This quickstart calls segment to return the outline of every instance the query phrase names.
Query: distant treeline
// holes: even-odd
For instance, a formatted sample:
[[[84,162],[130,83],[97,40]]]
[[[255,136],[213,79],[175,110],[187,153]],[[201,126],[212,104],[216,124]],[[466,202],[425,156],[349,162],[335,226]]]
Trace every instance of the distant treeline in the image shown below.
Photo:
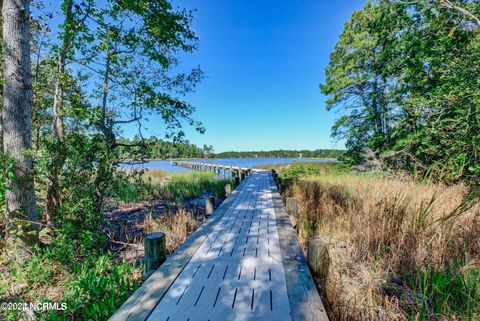
[[[199,147],[194,144],[187,141],[181,142],[171,142],[160,139],[154,136],[142,140],[137,136],[130,140],[123,140],[122,143],[126,146],[122,151],[122,158],[128,159],[137,158],[141,155],[145,159],[159,159],[182,158],[208,158],[213,156],[213,147],[210,145],[204,145],[203,147]]]
[[[315,150],[284,150],[262,151],[251,151],[239,152],[231,151],[219,153],[215,154],[215,157],[222,158],[241,158],[239,157],[248,158],[256,157],[263,158],[296,158],[300,157],[309,158],[338,158],[344,154],[345,150],[327,149],[319,149]]]

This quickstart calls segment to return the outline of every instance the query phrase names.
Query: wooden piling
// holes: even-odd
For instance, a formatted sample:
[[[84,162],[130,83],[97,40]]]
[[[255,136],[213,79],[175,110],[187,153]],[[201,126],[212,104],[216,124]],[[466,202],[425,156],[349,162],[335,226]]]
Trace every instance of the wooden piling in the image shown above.
[[[286,209],[288,214],[297,218],[298,214],[298,206],[297,201],[295,197],[287,197],[286,200]]]
[[[155,270],[159,268],[162,263],[166,260],[166,245],[165,234],[161,232],[157,232],[155,233],[147,234],[144,238],[145,260],[145,278],[148,278]]]
[[[321,283],[323,286],[327,279],[329,266],[330,265],[329,248],[328,250],[329,244],[325,240],[319,237],[311,237],[308,239],[307,252],[307,257],[310,268],[315,276]]]
[[[232,187],[230,183],[226,183],[228,184],[225,184],[224,189],[225,187],[225,193],[226,197],[230,196],[232,193]]]
[[[214,212],[215,208],[215,197],[211,196],[210,197],[206,197],[205,204],[205,212],[206,216],[208,216],[212,214]]]

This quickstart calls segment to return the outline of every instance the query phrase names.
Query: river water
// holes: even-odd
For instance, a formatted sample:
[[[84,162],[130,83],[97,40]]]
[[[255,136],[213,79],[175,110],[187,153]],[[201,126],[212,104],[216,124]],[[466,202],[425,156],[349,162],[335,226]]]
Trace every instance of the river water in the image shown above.
[[[250,168],[263,165],[270,165],[287,164],[295,161],[304,162],[328,162],[328,160],[322,159],[294,158],[220,158],[216,159],[192,159],[189,161],[196,161],[204,163],[210,163],[230,166],[238,166]],[[142,165],[134,165],[134,168],[157,169],[163,170],[169,172],[187,172],[192,170],[190,169],[179,166],[171,165],[169,160],[153,160],[147,162]],[[124,168],[131,168],[131,165],[123,165]]]

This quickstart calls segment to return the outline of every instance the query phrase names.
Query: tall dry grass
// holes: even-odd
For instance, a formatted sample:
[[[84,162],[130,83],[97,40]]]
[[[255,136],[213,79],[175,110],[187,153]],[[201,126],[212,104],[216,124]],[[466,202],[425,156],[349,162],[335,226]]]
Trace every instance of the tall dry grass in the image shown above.
[[[461,264],[456,273],[465,273],[473,269],[478,269],[480,260],[480,208],[477,198],[469,197],[469,189],[464,186],[447,186],[436,184],[427,184],[348,174],[318,176],[302,178],[286,191],[286,196],[295,196],[299,202],[299,237],[304,244],[308,236],[321,236],[331,244],[330,255],[331,263],[325,287],[331,314],[335,320],[385,320],[426,319],[435,320],[435,302],[426,304],[429,314],[428,318],[419,312],[417,301],[439,299],[416,293],[409,280],[414,280],[420,271],[427,277],[426,271],[443,271],[446,265]],[[384,290],[393,277],[404,281],[402,293],[396,296]],[[450,315],[442,315],[447,319],[462,315],[463,311],[456,311],[446,306],[445,311],[452,310]],[[478,307],[472,306],[469,311],[470,315],[478,313]],[[452,281],[447,279],[446,290]],[[477,298],[473,298],[470,302],[478,303]],[[426,284],[425,289],[430,289],[430,284]]]
[[[158,169],[147,169],[143,174],[142,178],[146,181],[156,185],[160,185],[164,183],[166,180],[168,176],[168,172]]]
[[[144,229],[145,233],[161,232],[165,233],[167,254],[172,254],[190,235],[198,226],[200,224],[194,218],[193,214],[182,209],[176,212],[169,212],[159,218],[152,219],[147,217],[144,223]]]

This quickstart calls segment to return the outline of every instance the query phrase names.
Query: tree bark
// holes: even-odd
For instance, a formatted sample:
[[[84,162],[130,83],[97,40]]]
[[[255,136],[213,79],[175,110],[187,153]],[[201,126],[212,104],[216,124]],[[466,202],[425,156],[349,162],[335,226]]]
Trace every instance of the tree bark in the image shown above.
[[[46,211],[45,220],[47,225],[52,225],[52,221],[56,214],[60,205],[61,201],[59,178],[60,172],[65,162],[65,155],[64,150],[66,146],[65,138],[64,119],[62,113],[64,106],[64,88],[63,79],[65,72],[66,57],[71,44],[72,39],[70,30],[73,18],[73,0],[67,0],[66,7],[65,27],[62,45],[59,51],[57,64],[54,99],[52,111],[53,111],[53,127],[52,131],[53,149],[51,156],[52,162],[50,177],[50,184],[47,189]]]
[[[31,133],[32,119],[32,81],[30,53],[29,19],[30,15],[29,6],[31,1],[25,0],[4,0],[2,8],[4,45],[4,69],[3,108],[3,145],[6,156],[14,162],[14,170],[15,178],[7,181],[9,188],[6,192],[7,243],[10,249],[16,250],[20,256],[28,256],[29,248],[38,238],[38,218],[36,210],[36,205],[33,174],[33,161],[31,153],[32,141]]]

